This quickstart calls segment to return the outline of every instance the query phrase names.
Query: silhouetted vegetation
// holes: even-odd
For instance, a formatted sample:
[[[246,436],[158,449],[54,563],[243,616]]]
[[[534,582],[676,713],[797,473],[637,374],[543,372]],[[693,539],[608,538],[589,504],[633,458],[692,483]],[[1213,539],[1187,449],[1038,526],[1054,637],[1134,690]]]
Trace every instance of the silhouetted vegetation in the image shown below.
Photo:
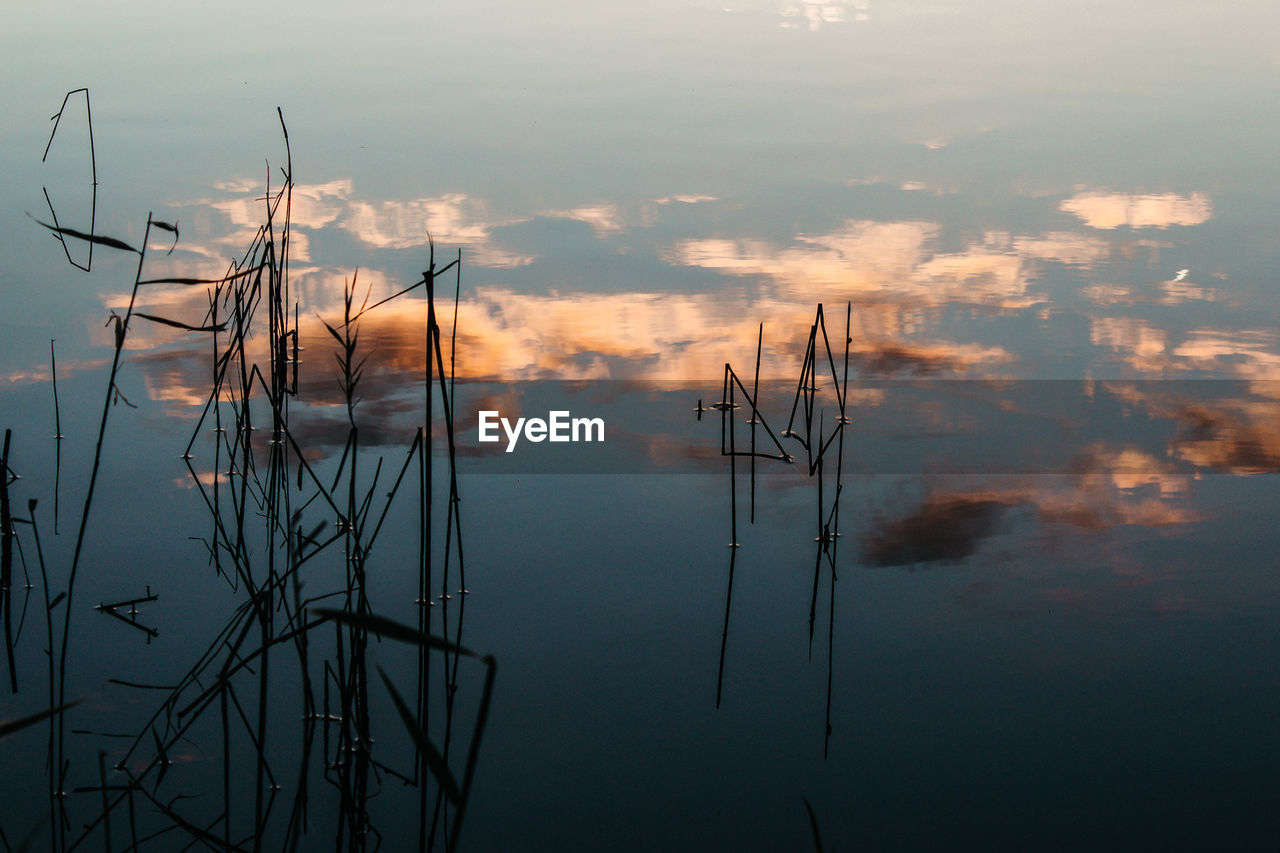
[[[492,694],[496,662],[461,645],[465,595],[449,611],[454,583],[466,591],[453,433],[453,375],[446,368],[435,304],[437,282],[450,271],[458,279],[462,256],[438,267],[433,246],[421,279],[389,298],[425,301],[423,417],[392,479],[361,445],[359,391],[367,352],[359,338],[360,317],[384,303],[356,303],[356,275],[346,288],[342,318],[323,322],[334,342],[348,430],[337,464],[324,464],[300,442],[291,418],[303,348],[289,271],[293,171],[287,128],[279,115],[286,157],[278,186],[265,188],[261,222],[251,242],[220,278],[148,276],[154,241],[162,237],[170,252],[180,237],[178,225],[148,217],[140,244],[96,233],[93,214],[88,232],[60,225],[51,200],[49,230],[61,243],[71,264],[88,271],[94,247],[138,255],[127,309],[110,315],[113,349],[75,543],[65,574],[46,567],[33,499],[26,518],[11,518],[9,486],[13,480],[8,430],[0,470],[3,614],[11,691],[20,689],[11,624],[14,525],[28,526],[43,588],[48,664],[48,709],[0,725],[0,738],[48,721],[48,815],[27,817],[25,849],[46,833],[54,853],[91,845],[109,849],[180,849],[194,845],[222,849],[377,849],[383,837],[368,806],[392,777],[416,790],[419,849],[457,848]],[[218,633],[172,684],[109,680],[153,708],[142,727],[126,733],[102,731],[92,717],[73,710],[78,628],[77,580],[83,571],[113,409],[126,400],[119,385],[127,339],[139,322],[171,327],[207,343],[210,368],[205,400],[181,456],[210,527],[198,540],[215,572],[239,598]],[[404,589],[401,602],[415,601],[419,619],[412,627],[376,615],[368,578],[381,569],[372,555],[393,504],[409,504],[418,523],[418,589]],[[204,288],[208,310],[199,322],[138,311],[146,290],[157,287]],[[221,764],[221,784],[194,797],[186,786],[166,784],[184,743]],[[410,680],[373,664],[370,637],[411,643],[418,662]],[[448,486],[444,537],[433,531],[433,443],[447,448]],[[138,621],[139,607],[160,597],[148,586],[145,593],[96,607],[156,639],[160,632]],[[485,670],[473,717],[462,721],[456,702],[466,674],[462,659],[476,659]],[[109,773],[96,739],[110,736],[122,741]],[[90,260],[78,264],[67,245],[87,244]],[[453,740],[470,730],[462,757],[450,756]],[[370,667],[376,668],[385,688],[375,696],[369,684]],[[63,423],[55,400],[56,441],[61,441]],[[398,738],[413,745],[409,756],[393,748]],[[384,731],[389,748],[374,748],[377,731]],[[326,581],[340,565],[340,584]],[[318,798],[338,808],[316,808]],[[330,791],[314,790],[318,778]]]

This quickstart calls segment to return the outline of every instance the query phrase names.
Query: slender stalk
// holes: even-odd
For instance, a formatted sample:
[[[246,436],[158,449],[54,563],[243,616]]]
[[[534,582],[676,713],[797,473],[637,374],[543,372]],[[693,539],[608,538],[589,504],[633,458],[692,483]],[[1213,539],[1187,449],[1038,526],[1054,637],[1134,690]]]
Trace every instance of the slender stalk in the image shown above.
[[[60,481],[61,455],[61,443],[63,439],[60,420],[60,409],[57,389],[56,368],[56,355],[54,346],[55,340],[51,339],[50,344],[51,366],[51,379],[55,418],[55,476],[54,499],[54,535],[58,536]]]
[[[58,706],[66,703],[66,675],[70,630],[74,608],[74,594],[88,521],[100,469],[107,424],[116,389],[116,383],[125,341],[136,302],[152,224],[152,217],[150,213],[141,245],[135,278],[127,310],[123,318],[116,318],[114,353],[100,420],[92,466],[68,578],[61,644],[58,667]],[[58,719],[57,756],[59,764],[64,767],[66,762],[65,737],[65,714],[59,714]]]
[[[8,488],[10,475],[9,462],[11,431],[6,428],[3,443],[3,449],[0,453],[0,596],[3,600],[3,614],[6,650],[11,690],[15,695],[18,691],[18,682],[13,642],[11,613],[12,609],[12,547],[13,535],[9,493]]]
[[[56,707],[54,670],[53,663],[54,636],[52,612],[53,606],[50,596],[47,567],[43,555],[36,516],[37,500],[31,499],[28,505],[33,539],[35,543],[44,599],[47,651],[49,657],[48,678],[48,704],[50,708]],[[51,819],[55,812],[55,779],[54,740],[55,724],[51,718],[46,763],[48,774],[48,794]],[[51,844],[56,845],[57,834],[51,831]]]

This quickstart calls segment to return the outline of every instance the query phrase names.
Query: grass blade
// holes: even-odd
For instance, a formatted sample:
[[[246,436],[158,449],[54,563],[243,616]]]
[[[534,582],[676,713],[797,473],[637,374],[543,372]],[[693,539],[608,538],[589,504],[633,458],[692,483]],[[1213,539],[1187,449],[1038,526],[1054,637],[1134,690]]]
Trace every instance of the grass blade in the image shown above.
[[[441,638],[422,632],[415,628],[375,615],[323,608],[312,608],[311,613],[352,627],[361,628],[381,636],[423,646],[431,649],[478,658],[482,657],[466,648]]]
[[[109,247],[140,254],[139,250],[122,241],[115,238],[98,235],[87,234],[73,229],[48,224],[39,220],[34,220],[40,225],[61,236],[68,236]]]
[[[0,725],[0,739],[22,729],[58,714],[78,704],[78,700]]]
[[[814,850],[818,853],[823,853],[823,847],[821,839],[816,815],[810,803],[807,799],[802,797],[808,816],[813,838]]]
[[[378,671],[387,689],[406,728],[417,746],[421,751],[429,768],[447,797],[454,803],[458,803],[461,798],[461,793],[454,777],[443,758],[431,742],[426,734],[418,725],[413,713],[393,686],[388,676],[382,668],[378,666]]]
[[[149,320],[157,323],[189,331],[198,332],[204,332],[225,331],[227,327],[226,322],[214,325],[200,326],[193,326],[182,322],[140,312],[135,311],[134,316]]]

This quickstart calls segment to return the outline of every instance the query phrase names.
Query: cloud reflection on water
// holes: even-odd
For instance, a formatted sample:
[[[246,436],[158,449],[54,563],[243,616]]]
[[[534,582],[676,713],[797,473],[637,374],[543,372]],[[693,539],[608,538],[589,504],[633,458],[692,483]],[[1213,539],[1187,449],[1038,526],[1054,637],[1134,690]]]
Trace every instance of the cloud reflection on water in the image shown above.
[[[1199,225],[1209,220],[1213,214],[1212,203],[1207,195],[1197,192],[1186,196],[1173,193],[1153,194],[1141,194],[1098,192],[1087,192],[1078,194],[1061,202],[1060,209],[1077,217],[1090,227],[1098,229],[1113,229],[1125,226],[1132,228],[1162,228]]]
[[[993,231],[961,251],[944,252],[931,250],[943,230],[940,224],[920,221],[881,222],[849,219],[837,230],[823,234],[799,234],[792,245],[783,247],[759,240],[700,239],[679,242],[669,256],[674,263],[715,270],[725,274],[767,276],[792,296],[809,300],[860,301],[878,297],[893,303],[907,302],[925,306],[976,305],[1005,310],[1025,309],[1044,299],[1028,290],[1036,277],[1035,260],[1088,267],[1109,257],[1110,244],[1094,237],[1057,231],[1031,238]]]
[[[840,353],[841,303],[851,302],[851,368],[857,378],[1016,376],[1036,371],[1035,343],[991,334],[997,318],[1070,311],[1050,285],[1049,268],[1085,278],[1077,292],[1087,300],[1088,343],[1099,353],[1099,368],[1116,358],[1140,377],[1203,374],[1261,379],[1280,371],[1275,334],[1201,326],[1177,332],[1140,307],[1217,301],[1219,293],[1181,275],[1158,283],[1104,284],[1092,279],[1097,271],[1149,250],[1148,242],[1060,229],[1021,233],[989,228],[960,243],[942,223],[912,219],[847,219],[827,231],[801,231],[787,241],[746,236],[676,236],[651,249],[672,270],[716,273],[718,285],[690,293],[659,290],[529,292],[504,282],[503,270],[541,266],[535,255],[502,246],[492,235],[502,226],[539,219],[572,219],[589,224],[596,240],[621,252],[644,241],[669,205],[696,206],[706,220],[723,203],[709,195],[680,194],[638,202],[639,224],[613,203],[505,214],[461,193],[410,201],[360,201],[349,178],[295,189],[292,291],[301,303],[298,326],[305,351],[300,396],[313,417],[300,419],[316,440],[340,431],[342,418],[326,410],[341,398],[324,323],[336,321],[344,286],[355,276],[357,292],[373,303],[408,284],[375,267],[352,272],[316,263],[312,247],[336,228],[374,249],[424,248],[429,224],[438,246],[465,247],[465,261],[489,270],[482,285],[467,287],[458,305],[456,374],[460,381],[608,380],[705,381],[718,376],[726,360],[742,365],[754,352],[759,321],[765,323],[762,379],[795,378],[816,301],[826,303],[835,352]],[[1118,524],[1179,525],[1192,516],[1167,504],[1185,494],[1185,475],[1145,450],[1097,446],[1079,490],[1048,493],[1022,487],[982,498],[1003,506],[1033,507],[1038,518],[1088,529]],[[378,307],[360,320],[362,346],[371,354],[361,387],[368,438],[375,443],[391,423],[413,418],[403,392],[424,378],[421,299],[411,295]],[[1276,468],[1280,439],[1264,425],[1261,410],[1224,404],[1209,415],[1166,404],[1157,414],[1184,429],[1169,458],[1207,470],[1243,473]],[[179,408],[203,403],[209,365],[206,345],[170,328],[140,322],[127,340],[153,399]],[[1079,193],[1058,206],[1096,229],[1200,224],[1213,214],[1206,195]],[[263,202],[250,183],[226,182],[217,189],[240,197],[205,201],[197,218],[225,220],[227,229],[199,243],[184,240],[177,254],[156,264],[170,274],[212,274],[213,260],[244,239]],[[153,287],[140,297],[150,311],[195,323],[203,316],[208,299],[202,288]],[[998,513],[990,506],[958,518],[981,539]],[[862,405],[885,405],[883,393],[863,388]],[[452,306],[442,316],[446,341],[451,337]],[[895,553],[889,534],[875,559]],[[250,356],[264,359],[260,341],[249,340]],[[107,307],[123,308],[125,296],[108,296]]]
[[[1000,521],[1007,510],[1022,506],[1043,524],[1065,525],[1085,532],[1099,532],[1121,526],[1161,528],[1192,523],[1205,516],[1187,503],[1190,475],[1178,472],[1172,464],[1133,448],[1117,449],[1099,444],[1083,449],[1076,458],[1072,475],[1065,477],[1021,477],[1011,484],[995,485],[987,482],[973,489],[939,485],[915,508],[901,515],[879,517],[862,539],[862,556],[868,565],[883,567],[957,563],[977,553],[983,542],[1001,533]]]

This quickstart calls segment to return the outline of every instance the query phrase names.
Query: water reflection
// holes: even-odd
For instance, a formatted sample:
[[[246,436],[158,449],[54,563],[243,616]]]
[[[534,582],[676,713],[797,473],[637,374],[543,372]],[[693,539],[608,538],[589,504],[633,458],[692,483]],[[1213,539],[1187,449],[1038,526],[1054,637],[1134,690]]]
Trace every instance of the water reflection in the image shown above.
[[[1194,226],[1207,222],[1213,215],[1212,203],[1206,194],[1198,192],[1185,196],[1173,193],[1145,194],[1102,192],[1087,192],[1078,194],[1061,202],[1060,209],[1077,217],[1091,228],[1107,230],[1126,226],[1133,229],[1152,228],[1164,229],[1173,226]]]
[[[815,33],[825,27],[869,20],[870,0],[825,0],[796,2],[771,0],[763,2],[744,2],[737,0],[724,5],[725,12],[761,12],[779,17],[778,26],[784,29],[800,29]]]
[[[667,237],[661,213],[676,206],[712,215],[726,203],[708,194],[684,194],[646,200],[630,216],[616,203],[509,213],[461,192],[407,202],[360,200],[350,178],[297,187],[292,216],[291,286],[301,301],[300,336],[317,345],[324,341],[323,318],[332,318],[355,271],[320,263],[313,244],[320,236],[346,232],[375,249],[412,249],[425,245],[428,235],[463,248],[469,263],[499,273],[466,291],[457,308],[461,358],[455,366],[460,379],[603,379],[702,380],[715,375],[724,361],[751,345],[754,314],[781,328],[802,327],[813,303],[831,299],[852,301],[852,352],[862,376],[1096,374],[1123,366],[1137,376],[1181,374],[1265,377],[1275,372],[1280,355],[1274,334],[1239,326],[1240,318],[1224,298],[1225,273],[1211,286],[1188,270],[1168,270],[1148,284],[1115,282],[1135,253],[1161,251],[1151,241],[1117,230],[1198,226],[1212,218],[1214,208],[1206,194],[1086,192],[1040,206],[1070,214],[1107,236],[1054,228],[1023,234],[988,228],[968,239],[943,223],[921,219],[847,219],[828,231],[799,231],[787,243],[749,236]],[[560,220],[584,222],[603,251],[618,257],[640,254],[680,276],[712,274],[715,281],[691,294],[664,290],[566,290],[550,280],[546,294],[503,282],[504,275],[555,276],[555,268],[499,236],[515,224]],[[227,224],[220,237],[185,242],[169,265],[215,276],[220,258],[245,241],[264,202],[244,184],[228,180],[217,187],[232,198],[207,199],[196,206],[195,220]],[[414,375],[420,305],[408,300],[390,307],[366,324],[377,351],[375,374]],[[157,400],[192,401],[180,364],[198,362],[196,352],[180,355],[179,332],[152,326],[130,340],[129,347],[147,352],[149,393]],[[194,289],[156,286],[140,294],[143,306],[192,322],[207,309]],[[1030,317],[1041,328],[1066,330],[1075,317],[1087,321],[1092,352],[1072,352],[1008,322]],[[1167,317],[1150,306],[1223,305],[1198,328],[1171,328]],[[394,292],[399,277],[375,266],[358,270],[359,285],[375,300]],[[771,344],[768,366],[801,358],[792,343]],[[121,311],[128,299],[119,295],[106,298],[107,308]],[[767,379],[792,368],[766,368]]]
[[[795,379],[788,426],[775,434],[768,423],[785,421],[787,384],[744,379],[728,364],[720,400],[720,450],[729,470],[729,555],[716,684],[716,708],[723,702],[732,665],[730,632],[739,573],[764,571],[771,585],[800,582],[780,565],[741,560],[754,544],[739,530],[740,494],[750,485],[749,523],[756,520],[757,470],[791,459],[808,474],[817,507],[798,528],[812,530],[814,561],[808,604],[809,660],[818,619],[821,588],[827,596],[826,690],[823,756],[829,755],[832,743],[837,579],[851,568],[948,569],[994,560],[1005,583],[1023,573],[1046,576],[1034,597],[1062,609],[1085,612],[1116,607],[1114,598],[1103,604],[1094,590],[1061,584],[1031,556],[1095,554],[1102,559],[1103,586],[1127,597],[1141,590],[1149,599],[1138,606],[1157,616],[1186,613],[1202,605],[1186,589],[1196,583],[1195,570],[1149,567],[1117,544],[1143,529],[1173,541],[1186,541],[1203,530],[1199,523],[1222,520],[1223,509],[1207,503],[1195,485],[1203,469],[1240,475],[1276,469],[1257,425],[1241,423],[1246,412],[1260,423],[1274,421],[1275,390],[1269,382],[1153,382],[887,381],[870,388],[850,388],[849,377],[857,362],[831,347],[820,305]],[[919,477],[920,487],[878,508],[868,500],[880,490],[875,479],[889,473]],[[853,559],[838,560],[842,496],[849,487],[857,531]],[[995,580],[971,582],[956,600],[971,606],[994,599]],[[792,529],[787,552],[805,547]],[[793,441],[797,460],[787,455],[779,441]],[[1045,434],[1056,434],[1053,449],[1044,453]],[[762,325],[755,359],[764,352]]]
[[[810,328],[786,426],[777,431],[769,427],[760,395],[760,370],[763,351],[763,323],[759,330],[750,392],[730,364],[726,364],[721,398],[713,407],[721,412],[720,454],[730,462],[730,531],[728,575],[716,689],[716,708],[721,707],[737,557],[739,548],[737,495],[738,487],[739,457],[746,457],[750,491],[749,523],[756,523],[757,464],[803,462],[809,478],[816,483],[816,513],[814,567],[808,619],[810,660],[817,619],[820,580],[825,567],[829,580],[828,598],[827,675],[823,756],[828,756],[832,731],[832,691],[834,676],[834,635],[838,545],[846,428],[849,424],[849,357],[851,306],[846,306],[844,329],[833,351],[823,307],[819,305]],[[742,399],[748,441],[738,439],[738,399]],[[803,459],[789,453],[781,442],[788,439],[804,449]],[[829,383],[825,393],[820,392],[819,383]],[[827,405],[834,404],[828,422]]]
[[[48,717],[46,817],[23,829],[26,844],[45,835],[55,852],[97,843],[110,850],[126,836],[134,847],[162,834],[230,850],[276,843],[293,850],[319,829],[307,818],[312,801],[335,807],[324,829],[342,849],[361,850],[410,833],[398,824],[380,830],[371,804],[386,774],[415,789],[418,849],[455,849],[470,792],[493,688],[495,662],[461,646],[466,583],[458,484],[452,444],[453,381],[444,368],[445,347],[435,315],[435,283],[458,263],[436,264],[433,251],[417,288],[425,291],[425,379],[418,402],[428,424],[441,412],[448,460],[444,490],[435,480],[431,437],[418,428],[398,469],[384,473],[380,456],[369,473],[357,414],[363,352],[359,346],[360,304],[352,287],[344,291],[340,323],[320,322],[335,344],[346,432],[336,464],[323,467],[290,424],[291,401],[299,392],[298,314],[289,290],[290,174],[286,167],[283,186],[267,194],[250,244],[225,275],[208,281],[178,281],[170,271],[149,279],[152,228],[178,235],[176,226],[149,218],[140,250],[101,236],[59,233],[139,255],[133,293],[111,326],[114,351],[92,465],[64,589],[60,560],[47,567],[36,526],[36,500],[30,500],[26,519],[45,591],[47,714],[24,717],[20,729]],[[191,476],[182,486],[196,492],[207,511],[205,536],[195,537],[236,601],[206,646],[181,638],[171,652],[190,666],[174,683],[157,684],[146,678],[112,678],[130,715],[124,731],[114,730],[112,703],[94,703],[105,717],[76,716],[68,730],[74,692],[86,689],[82,659],[93,652],[72,642],[84,632],[73,595],[79,569],[100,558],[85,548],[111,414],[120,400],[119,367],[133,329],[151,322],[205,342],[199,350],[169,351],[134,341],[153,362],[181,374],[188,390],[167,401],[189,403],[199,414],[182,418],[193,431],[181,459]],[[416,482],[418,495],[411,523],[418,535],[416,626],[372,614],[371,554],[398,497]],[[11,600],[15,538],[10,509],[10,433],[7,429],[0,465],[0,579],[11,692],[19,692]],[[371,659],[370,634],[404,644],[417,659],[411,705],[395,686],[412,667],[397,667],[394,679]],[[140,620],[139,607],[162,599],[147,585],[145,593],[99,604],[96,610],[144,633],[149,644],[162,633]],[[408,734],[411,750],[374,750],[373,732],[388,703],[368,686],[374,667],[401,722],[386,732]],[[487,671],[479,696],[459,701],[463,658],[480,659]],[[168,317],[141,312],[138,291],[155,286]],[[205,311],[193,323],[175,319],[171,310],[189,308],[191,290],[199,290]],[[133,551],[135,544],[109,536],[107,548]],[[143,512],[157,529],[170,522],[166,514]],[[138,494],[129,505],[149,509],[155,498]],[[465,760],[449,753],[455,739],[466,746]],[[85,759],[97,746],[96,779]],[[445,528],[432,531],[438,510]]]
[[[833,231],[796,234],[789,246],[752,238],[686,238],[656,247],[658,260],[674,270],[715,272],[721,282],[743,281],[743,286],[686,294],[654,291],[529,293],[515,287],[485,284],[467,288],[456,305],[458,358],[450,367],[462,381],[609,380],[702,381],[756,338],[750,312],[766,318],[771,329],[802,329],[814,302],[834,296],[851,300],[849,357],[856,377],[1026,376],[1055,370],[1055,355],[1033,334],[996,332],[1003,319],[1032,318],[1042,330],[1072,316],[1088,323],[1088,351],[1072,360],[1088,375],[1106,376],[1121,367],[1136,376],[1223,376],[1267,379],[1280,369],[1279,340],[1269,331],[1235,327],[1241,316],[1218,286],[1205,286],[1186,268],[1146,285],[1104,283],[1134,252],[1159,251],[1143,239],[1048,230],[1027,236],[988,230],[968,245],[944,251],[954,238],[940,222],[849,220]],[[458,195],[412,203],[398,213],[370,216],[371,205],[354,199],[351,180],[304,186],[295,205],[290,285],[301,301],[296,329],[314,369],[304,373],[299,401],[313,409],[313,425],[336,420],[325,412],[340,401],[325,324],[332,322],[349,285],[374,303],[397,291],[394,277],[376,268],[350,272],[316,264],[303,234],[341,228],[378,247],[413,247],[427,238],[422,222],[436,222],[474,255],[504,268],[492,236],[501,223],[570,218],[590,225],[595,240],[624,249],[644,239],[656,220],[631,225],[614,204],[488,219],[487,206]],[[362,321],[373,354],[364,372],[369,435],[379,441],[391,434],[384,426],[412,409],[399,392],[407,378],[420,382],[422,302],[411,297],[385,305]],[[129,337],[151,399],[178,406],[200,405],[207,353],[173,329],[152,324]],[[1195,226],[1213,215],[1206,195],[1082,193],[1059,205],[1093,227],[1114,229],[1120,209],[1131,228]],[[140,293],[139,306],[195,325],[208,309],[198,288],[156,286]],[[762,378],[769,381],[793,374],[803,355],[794,335],[766,338]],[[232,226],[226,240],[241,237],[262,200],[247,197],[208,204]],[[1227,309],[1210,316],[1224,327],[1168,325],[1172,315],[1157,309],[1203,304]],[[160,270],[218,255],[220,241],[192,244]],[[717,206],[711,196],[684,195],[652,199],[649,208]],[[264,341],[245,340],[245,351],[261,358]],[[852,390],[872,404],[879,389],[860,386]],[[106,298],[106,307],[123,311],[128,301],[119,295]],[[452,309],[442,320],[446,335],[454,338]],[[245,186],[225,182],[220,189],[245,194]],[[531,255],[520,266],[539,266]],[[332,430],[318,425],[313,438]],[[97,331],[108,344],[110,328]]]
[[[160,324],[130,323],[121,386],[139,411],[114,408],[91,583],[75,615],[87,700],[71,714],[67,776],[35,746],[14,749],[13,766],[46,767],[61,805],[36,786],[16,798],[79,826],[101,815],[81,846],[153,830],[218,847],[300,845],[412,847],[457,808],[487,669],[457,649],[401,645],[364,623],[308,616],[307,601],[360,615],[360,573],[372,608],[417,631],[420,616],[456,642],[464,606],[474,649],[502,648],[516,687],[494,697],[499,761],[481,755],[479,847],[627,846],[637,826],[676,828],[633,843],[667,847],[796,846],[757,822],[795,791],[809,792],[838,837],[924,847],[961,846],[972,823],[1021,829],[1010,813],[1043,816],[1066,799],[1063,837],[1077,838],[1078,816],[1151,807],[1126,790],[1198,807],[1206,771],[1220,791],[1261,791],[1226,754],[1266,769],[1271,642],[1273,473],[1280,455],[1267,226],[1266,169],[1234,165],[1191,127],[1243,126],[1203,108],[1170,145],[1109,148],[1130,126],[1104,120],[1113,100],[1071,96],[1099,124],[1096,142],[1023,130],[1048,113],[1057,128],[1080,121],[1039,78],[1002,70],[1041,43],[985,52],[963,37],[897,67],[900,35],[939,24],[938,9],[851,43],[903,9],[791,2],[755,4],[743,27],[802,46],[783,64],[741,43],[723,52],[682,27],[671,41],[698,59],[685,67],[639,22],[635,61],[672,69],[664,98],[631,69],[611,79],[606,55],[581,64],[606,81],[570,91],[541,65],[517,97],[510,65],[459,68],[436,93],[458,136],[420,145],[389,129],[402,171],[379,177],[357,160],[319,167],[315,183],[293,186],[285,308],[256,335],[196,334]],[[278,185],[222,179],[160,217],[182,222],[183,238],[169,259],[148,253],[148,274],[218,278],[252,244]],[[606,416],[610,431],[599,455],[507,454],[474,442],[480,409],[533,417],[562,407]],[[451,297],[437,293],[442,360],[427,360],[429,306],[420,289],[361,316],[359,393],[349,394],[348,300],[377,302],[418,278],[431,235],[467,262],[455,324]],[[17,444],[16,507],[34,491],[49,379],[43,331],[6,352],[6,413],[37,424]],[[725,494],[720,418],[734,418],[736,451],[750,446],[750,408],[690,416],[699,399],[714,404],[727,361],[770,425],[798,464],[737,456],[737,489]],[[253,292],[155,284],[139,291],[138,310],[194,326],[247,311]],[[45,708],[40,602],[11,589],[14,663],[26,701]],[[468,570],[484,604],[462,594],[458,485],[445,469],[444,409],[451,413],[460,470],[502,473],[468,494]],[[93,306],[57,307],[110,352],[128,295],[93,282]],[[814,370],[811,330],[819,302],[847,332],[847,380]],[[127,601],[148,580],[163,594],[137,614],[158,641],[108,616],[84,624],[84,603]],[[1163,85],[1209,101],[1186,64],[1165,65],[1107,41]],[[82,346],[57,369],[79,394],[104,360]],[[472,174],[438,176],[420,162],[456,145]],[[171,440],[207,412],[185,473]],[[437,785],[414,726],[437,747],[454,782]],[[63,619],[65,577],[53,572],[44,613]],[[337,89],[308,78],[307,90],[325,92],[323,133],[332,134]],[[85,471],[83,415],[70,419],[71,457]],[[33,506],[14,540],[31,559],[37,515]],[[407,116],[421,100],[362,85]],[[548,52],[519,19],[511,46]],[[795,385],[842,397],[812,411]],[[228,350],[228,383],[211,395],[208,378]],[[31,275],[31,290],[66,295],[72,288]],[[911,835],[923,803],[941,828]],[[506,158],[527,132],[542,153]],[[1238,816],[1240,807],[1212,805],[1179,813]],[[445,372],[460,383],[443,398],[429,382]],[[424,557],[434,553],[438,575],[418,586]],[[436,497],[430,513],[410,506],[415,490]],[[689,756],[691,771],[672,774],[668,753]],[[476,77],[498,81],[468,107]],[[810,65],[826,51],[842,55],[839,68]],[[821,723],[826,765],[811,764]],[[712,471],[715,480],[670,477],[667,472]],[[160,547],[171,532],[196,552]],[[711,679],[724,706],[709,720]],[[1117,86],[1114,66],[1086,73]],[[140,505],[149,477],[166,487]],[[1035,92],[1013,103],[984,92]],[[590,122],[564,104],[589,102]],[[120,677],[98,691],[94,673]]]

